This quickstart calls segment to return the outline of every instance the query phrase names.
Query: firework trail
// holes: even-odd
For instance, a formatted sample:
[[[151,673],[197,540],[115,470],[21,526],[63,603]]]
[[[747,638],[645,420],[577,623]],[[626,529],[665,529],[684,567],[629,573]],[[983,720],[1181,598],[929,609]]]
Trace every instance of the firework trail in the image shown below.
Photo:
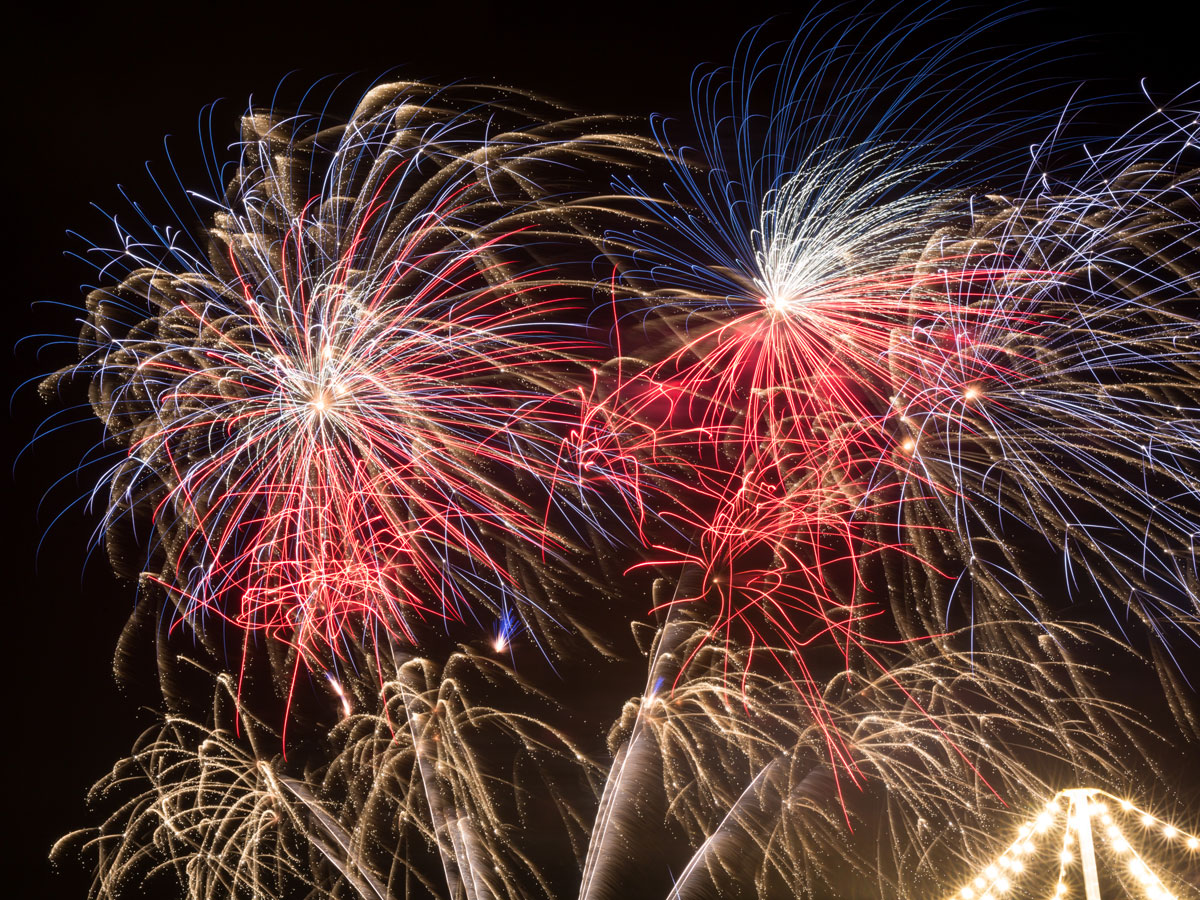
[[[1077,697],[1080,683],[1103,674],[1063,662],[1038,662],[994,654],[931,654],[924,661],[907,652],[894,654],[887,671],[868,679],[850,670],[824,684],[825,723],[815,725],[800,697],[780,680],[752,671],[740,685],[731,685],[725,670],[747,668],[745,659],[727,660],[728,647],[708,641],[703,624],[678,619],[659,630],[651,657],[651,683],[643,695],[630,701],[609,739],[619,745],[592,839],[580,897],[616,897],[631,884],[646,882],[644,847],[663,845],[654,835],[665,820],[681,841],[666,850],[674,875],[657,896],[700,897],[718,891],[736,896],[840,896],[848,883],[876,882],[880,896],[926,896],[943,879],[946,866],[961,866],[1003,808],[986,779],[1005,797],[1036,795],[1046,772],[1059,767],[1105,779],[1113,777],[1108,750],[1126,740],[1135,748],[1144,737],[1131,714],[1089,692]],[[850,749],[860,789],[839,796],[838,763],[828,761],[829,727],[840,730],[840,743]],[[1010,620],[993,625],[1029,639],[1036,626]],[[665,687],[688,657],[690,676],[672,691]],[[1100,726],[1122,732],[1098,739]],[[1065,630],[1055,629],[1065,642],[1076,638]],[[847,831],[843,815],[852,817],[853,831]],[[648,878],[663,879],[661,867]]]
[[[209,725],[171,716],[145,732],[127,757],[93,788],[91,802],[108,802],[117,807],[99,828],[66,836],[55,846],[56,855],[79,840],[99,858],[90,896],[116,897],[142,877],[171,871],[190,898],[282,896],[285,884],[315,887],[306,848],[294,838],[308,831],[308,813],[284,785],[276,739],[239,708],[242,739],[236,738],[230,713],[236,704],[233,681],[226,674],[219,678]]]
[[[347,713],[331,731],[314,736],[302,763],[282,757],[279,733],[253,715],[232,676],[218,675],[212,709],[200,722],[172,714],[142,735],[132,753],[94,787],[92,801],[115,807],[101,827],[71,834],[59,841],[56,856],[77,847],[99,859],[92,897],[119,897],[128,884],[173,873],[191,897],[290,897],[298,894],[371,900],[403,896],[522,897],[554,896],[540,870],[582,841],[583,812],[572,806],[598,776],[597,765],[559,729],[531,715],[484,706],[471,699],[482,691],[527,695],[531,691],[510,669],[483,657],[454,654],[443,665],[421,657],[388,661],[391,677],[375,689],[372,711]],[[562,816],[561,840],[521,841],[521,819],[549,810]],[[373,653],[356,646],[351,652],[368,665]],[[371,678],[347,690],[371,690]]]
[[[1105,673],[1078,665],[990,655],[895,653],[887,672],[869,680],[849,671],[826,682],[824,701],[865,789],[840,800],[826,732],[812,723],[792,686],[757,671],[733,686],[724,671],[747,666],[707,638],[704,625],[678,614],[658,629],[647,629],[649,664],[647,688],[628,702],[607,738],[614,761],[604,781],[603,749],[570,737],[568,710],[497,660],[460,652],[443,663],[397,655],[381,688],[370,670],[374,649],[353,647],[365,675],[342,684],[333,727],[309,728],[302,755],[281,756],[279,731],[256,717],[232,675],[219,674],[212,706],[205,715],[168,714],[93,791],[92,803],[109,811],[103,825],[64,837],[54,854],[81,851],[98,859],[92,897],[120,898],[131,884],[179,881],[189,896],[383,898],[410,896],[603,898],[629,895],[685,898],[732,891],[735,896],[829,895],[851,880],[875,882],[884,895],[921,896],[938,885],[947,865],[961,867],[1007,810],[982,784],[978,759],[1003,795],[1020,799],[1050,790],[1044,773],[1058,768],[1112,780],[1118,744],[1135,753],[1149,736],[1134,714],[1079,688]],[[994,626],[1038,643],[1030,623],[996,622]],[[1081,636],[1055,626],[1061,643],[1082,643]],[[668,687],[687,658],[689,675],[672,690]],[[555,820],[559,828],[533,830],[525,823]],[[847,809],[856,829],[844,828]]]

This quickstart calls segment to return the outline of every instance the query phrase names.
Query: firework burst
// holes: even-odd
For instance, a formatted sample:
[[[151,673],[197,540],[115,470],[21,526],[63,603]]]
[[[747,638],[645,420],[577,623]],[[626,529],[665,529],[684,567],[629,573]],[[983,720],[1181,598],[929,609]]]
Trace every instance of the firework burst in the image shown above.
[[[1103,151],[1093,150],[1082,173],[1042,164],[1026,198],[983,200],[967,229],[934,236],[927,252],[934,269],[948,252],[995,262],[1006,300],[984,320],[949,319],[911,330],[909,343],[946,346],[944,354],[905,353],[935,367],[916,379],[896,371],[895,414],[909,447],[911,491],[929,498],[929,503],[906,503],[900,519],[914,528],[917,558],[950,560],[962,570],[931,610],[940,622],[998,617],[1018,606],[1034,619],[1050,619],[1064,601],[1107,605],[1124,637],[1156,654],[1166,681],[1188,673],[1176,649],[1195,648],[1200,635],[1200,601],[1197,594],[1196,535],[1200,533],[1200,437],[1196,423],[1200,323],[1195,319],[1200,267],[1193,235],[1197,221],[1196,112],[1182,96]],[[1053,577],[1023,547],[1041,545],[1055,553],[1061,574]],[[1034,280],[1026,276],[1034,268],[1047,274]]]
[[[696,147],[674,140],[665,125],[656,134],[675,176],[667,204],[628,184],[661,227],[633,232],[621,238],[633,251],[621,288],[652,303],[643,327],[656,338],[642,367],[626,366],[597,407],[622,442],[608,468],[623,471],[632,457],[660,476],[667,501],[649,503],[693,542],[681,556],[675,537],[651,542],[662,562],[696,563],[709,572],[720,612],[719,632],[739,630],[753,642],[774,643],[773,633],[795,648],[812,640],[806,621],[841,642],[859,639],[861,570],[864,560],[888,548],[904,553],[906,538],[863,527],[895,515],[895,487],[908,473],[906,441],[889,418],[897,369],[921,383],[945,352],[940,347],[897,347],[914,321],[987,320],[1004,301],[991,268],[948,255],[940,268],[920,261],[927,237],[960,213],[962,174],[950,172],[967,144],[980,153],[1000,137],[994,98],[1019,61],[990,72],[973,89],[955,92],[946,77],[945,62],[985,69],[987,64],[961,51],[968,36],[938,43],[920,66],[901,63],[898,46],[869,43],[883,20],[864,18],[845,27],[816,16],[784,50],[763,47],[755,33],[744,39],[732,68],[707,74],[695,82]],[[916,95],[954,97],[955,117],[915,104]],[[643,479],[624,479],[628,496],[644,501]],[[835,84],[838,103],[818,106],[816,95]],[[920,28],[921,13],[902,20],[896,34]],[[1013,284],[1041,273],[1005,269]],[[992,376],[979,358],[978,381]]]
[[[512,109],[517,97],[482,99],[480,90],[394,83],[371,90],[344,126],[254,111],[245,117],[238,172],[213,215],[206,252],[188,253],[177,243],[127,245],[116,262],[132,269],[119,286],[90,295],[80,371],[91,374],[93,408],[128,452],[109,472],[109,532],[122,517],[150,513],[165,559],[154,578],[178,598],[182,614],[194,621],[212,612],[247,630],[264,629],[307,650],[336,645],[346,630],[361,627],[410,643],[420,623],[471,620],[480,614],[552,621],[530,599],[514,574],[514,557],[542,561],[565,554],[566,540],[551,522],[563,506],[586,522],[587,505],[559,479],[556,462],[573,407],[556,397],[571,383],[574,361],[589,345],[581,328],[566,323],[581,291],[548,262],[583,239],[571,219],[585,206],[554,192],[562,170],[632,159],[639,142],[600,132],[596,120],[543,124]]]
[[[1063,551],[1068,594],[1099,593],[1162,636],[1196,640],[1196,500],[1194,249],[1196,113],[1184,95],[1104,152],[1089,150],[1083,172],[1060,160],[1085,154],[1063,126],[1036,144],[1033,172],[1024,182],[992,144],[1039,127],[1030,119],[998,127],[1014,59],[999,67],[961,50],[969,35],[938,43],[911,68],[894,61],[895,46],[860,45],[887,17],[838,23],[826,34],[820,16],[781,52],[746,37],[733,66],[695,82],[696,145],[679,142],[661,125],[656,134],[676,176],[666,204],[629,185],[663,227],[622,236],[635,253],[622,288],[652,305],[636,312],[647,335],[640,365],[623,363],[594,406],[617,437],[607,459],[627,493],[674,526],[664,540],[648,539],[659,563],[697,564],[708,573],[703,592],[675,602],[713,601],[720,634],[804,646],[814,630],[845,642],[868,639],[856,611],[879,609],[868,573],[915,586],[909,608],[942,610],[903,630],[903,640],[927,640],[952,627],[946,603],[929,604],[921,585],[935,582],[993,594],[986,620],[1020,606],[1036,620],[1048,618],[1033,571],[1016,559],[1016,521]],[[978,196],[971,158],[988,159],[991,183],[1012,183],[1018,200]],[[942,67],[950,56],[981,77],[957,90]],[[815,99],[828,84],[836,85],[837,104]],[[631,459],[642,462],[641,478],[626,477]],[[1108,509],[1083,510],[1108,491]],[[955,116],[935,107],[928,97],[941,96]],[[994,558],[991,574],[970,574]],[[920,12],[904,22],[919,31]]]

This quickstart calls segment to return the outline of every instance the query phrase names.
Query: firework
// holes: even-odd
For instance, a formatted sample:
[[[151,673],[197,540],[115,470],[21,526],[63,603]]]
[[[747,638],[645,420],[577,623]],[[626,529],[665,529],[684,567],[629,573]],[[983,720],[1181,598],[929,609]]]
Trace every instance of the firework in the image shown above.
[[[218,895],[284,897],[305,890],[322,897],[483,896],[604,898],[629,894],[685,898],[741,884],[754,897],[790,890],[821,897],[851,881],[874,881],[885,894],[919,896],[940,884],[947,864],[962,868],[1007,812],[1002,796],[1021,803],[1050,789],[1043,773],[1059,768],[1102,781],[1120,777],[1114,747],[1138,754],[1148,733],[1135,714],[1100,698],[1094,684],[1104,672],[1067,661],[1041,662],[984,652],[915,656],[909,648],[894,652],[873,677],[860,674],[880,663],[855,655],[852,669],[825,682],[819,723],[789,683],[750,669],[678,606],[668,622],[644,635],[650,641],[646,687],[627,703],[608,736],[611,769],[593,738],[570,737],[567,709],[495,659],[460,652],[442,663],[400,655],[388,661],[385,681],[347,676],[324,704],[337,724],[309,730],[301,754],[281,755],[279,732],[257,717],[232,676],[218,675],[214,702],[207,716],[167,715],[93,791],[92,803],[109,811],[104,825],[64,837],[55,856],[77,849],[98,859],[93,897],[119,897],[132,882],[174,876],[194,899]],[[1035,625],[1010,620],[990,626],[1038,647]],[[1058,643],[1079,646],[1094,639],[1055,625]],[[367,673],[373,649],[352,650]],[[749,673],[736,685],[725,675],[730,669]]]
[[[1042,890],[1055,897],[1067,896],[1081,880],[1087,900],[1095,900],[1102,896],[1097,851],[1101,849],[1106,857],[1105,890],[1118,887],[1127,896],[1144,895],[1155,900],[1169,900],[1189,894],[1186,878],[1161,867],[1164,856],[1170,865],[1185,859],[1200,850],[1199,838],[1102,789],[1074,788],[1061,791],[1044,803],[1035,816],[1018,826],[1016,839],[1001,854],[954,895],[958,900],[970,900],[1002,894],[1019,885],[1021,890]],[[1147,837],[1160,839],[1168,852],[1160,854],[1158,846],[1146,855]]]
[[[296,836],[308,833],[309,813],[286,786],[277,747],[272,752],[270,735],[240,709],[243,739],[236,738],[230,714],[236,706],[232,678],[220,677],[208,725],[172,716],[144,732],[130,754],[93,788],[91,801],[117,806],[98,829],[68,835],[55,846],[55,855],[78,842],[98,856],[91,896],[101,898],[120,897],[127,886],[155,873],[171,870],[190,898],[282,896],[287,885],[314,885],[310,858]]]
[[[1011,160],[994,150],[1010,67],[960,51],[970,34],[939,43],[910,68],[896,61],[897,44],[859,46],[887,17],[823,25],[820,16],[769,65],[755,33],[745,38],[734,65],[695,82],[695,148],[661,125],[656,135],[676,175],[666,205],[630,184],[663,228],[625,236],[636,252],[622,288],[653,305],[641,312],[645,361],[619,367],[616,385],[599,393],[595,417],[620,436],[607,456],[627,495],[672,524],[665,537],[648,539],[655,564],[698,565],[706,572],[698,592],[671,601],[709,606],[726,641],[806,646],[820,633],[843,645],[871,639],[863,622],[891,604],[921,623],[902,627],[901,640],[927,640],[959,623],[1005,617],[1017,606],[1038,621],[1050,618],[1045,579],[1017,556],[1035,533],[1062,554],[1066,597],[1099,596],[1142,622],[1163,654],[1198,635],[1195,547],[1200,511],[1196,453],[1196,256],[1195,112],[1187,96],[1174,99],[1106,151],[1076,149],[1065,126],[1036,144],[1032,172],[1011,198],[977,196],[971,158],[987,159],[992,184],[1015,183]],[[952,89],[941,65],[953,53],[956,65],[992,70]],[[934,108],[927,97],[943,94],[955,117]],[[1007,131],[1036,129],[1036,121],[1016,118]],[[892,597],[877,601],[881,576],[893,586]],[[1083,171],[1061,160],[1072,153],[1088,161]],[[832,83],[836,103],[814,99]],[[642,464],[639,478],[626,477],[632,459]],[[913,585],[903,605],[895,588]],[[904,23],[919,31],[921,12]]]
[[[280,734],[253,715],[233,677],[218,675],[212,709],[202,722],[171,714],[142,736],[131,754],[93,788],[92,802],[114,808],[103,826],[66,836],[55,849],[56,856],[75,848],[98,857],[92,897],[117,897],[135,880],[173,872],[190,897],[286,897],[304,889],[328,897],[389,898],[427,890],[432,896],[553,896],[541,869],[582,841],[583,813],[573,805],[588,795],[598,767],[564,732],[530,714],[481,705],[470,698],[484,689],[508,697],[530,694],[512,670],[482,657],[454,654],[442,665],[422,657],[388,661],[391,677],[373,691],[362,682],[337,688],[344,715],[329,733],[314,736],[302,762],[280,754]],[[531,847],[518,823],[525,816],[551,811],[562,817],[562,841],[541,838]],[[354,693],[368,711],[349,711],[344,690]],[[364,665],[371,658],[356,647],[353,651]]]
[[[1043,595],[1051,582],[1068,602],[1104,600],[1128,637],[1139,627],[1150,635],[1165,672],[1181,669],[1173,648],[1194,646],[1200,624],[1195,540],[1200,531],[1200,435],[1197,426],[1200,344],[1195,302],[1200,293],[1200,263],[1194,243],[1200,174],[1192,167],[1197,114],[1180,100],[1101,153],[1094,150],[1084,173],[1060,173],[1046,166],[1024,200],[994,198],[982,204],[969,229],[951,247],[944,233],[930,242],[931,269],[948,249],[1002,261],[999,277],[1036,268],[1055,274],[1006,290],[1007,305],[971,327],[953,318],[914,327],[907,341],[927,345],[957,333],[952,351],[939,356],[904,353],[936,364],[923,378],[895,377],[895,410],[910,451],[911,480],[931,503],[906,505],[904,516],[921,533],[919,557],[954,559],[970,571],[943,596],[942,621],[957,617],[963,605],[985,620],[1019,601],[1034,618],[1049,618],[1058,600]],[[1015,549],[1042,543],[1059,556],[1062,575],[1053,579]],[[925,524],[952,525],[934,536]],[[1041,598],[1024,586],[1042,584]]]
[[[632,162],[640,143],[601,131],[602,120],[538,121],[550,108],[518,113],[516,96],[405,83],[376,86],[342,126],[254,109],[244,119],[238,172],[213,210],[206,248],[188,251],[179,237],[146,244],[123,234],[124,250],[108,265],[130,269],[119,285],[90,294],[81,363],[64,374],[90,376],[93,409],[126,453],[107,475],[110,547],[117,547],[120,520],[154,522],[153,574],[193,624],[213,613],[249,630],[265,630],[313,653],[359,627],[410,644],[421,627],[493,615],[548,626],[555,616],[532,600],[519,581],[522,557],[538,565],[565,555],[568,539],[557,528],[560,507],[582,528],[588,507],[560,476],[557,461],[573,407],[558,398],[572,382],[575,361],[590,346],[582,329],[567,322],[582,288],[555,270],[555,259],[579,257],[582,238],[574,220],[598,201],[559,192],[561,170]]]
[[[940,268],[920,261],[928,237],[961,213],[964,175],[950,166],[967,148],[983,153],[1003,130],[995,124],[1004,107],[994,100],[1021,61],[1015,57],[1001,67],[962,51],[969,35],[937,43],[923,64],[904,65],[899,43],[872,43],[886,24],[879,18],[832,24],[817,15],[770,65],[756,32],[744,39],[731,69],[711,72],[695,81],[696,149],[660,124],[656,136],[675,173],[666,204],[631,183],[626,186],[660,225],[624,236],[633,252],[620,288],[651,303],[642,326],[652,337],[642,366],[625,365],[595,406],[620,445],[608,450],[609,470],[623,476],[632,457],[648,474],[619,478],[632,502],[642,502],[692,540],[650,540],[657,564],[696,564],[705,569],[704,592],[675,602],[714,601],[720,611],[717,631],[731,640],[773,643],[775,634],[795,648],[812,640],[808,622],[842,643],[863,638],[859,621],[877,606],[859,600],[863,562],[889,548],[903,552],[906,536],[864,531],[864,525],[896,516],[894,487],[907,475],[905,446],[889,418],[895,370],[922,384],[942,357],[938,346],[898,354],[897,339],[917,321],[987,319],[1005,297],[991,297],[999,281],[987,266],[948,255]],[[943,65],[953,54],[956,67],[988,69],[968,90],[951,90]],[[953,97],[954,117],[934,110],[929,95]],[[920,28],[921,13],[897,24],[896,34]],[[816,95],[833,84],[837,101],[817,106]],[[665,499],[644,494],[654,472]],[[1041,273],[1005,269],[1012,283]],[[979,381],[991,375],[980,358]]]

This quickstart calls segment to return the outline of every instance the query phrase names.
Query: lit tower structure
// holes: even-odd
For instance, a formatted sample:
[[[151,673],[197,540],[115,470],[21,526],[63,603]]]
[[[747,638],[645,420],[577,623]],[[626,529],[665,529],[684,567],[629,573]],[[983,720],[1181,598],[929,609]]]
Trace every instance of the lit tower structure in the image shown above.
[[[1200,897],[1196,885],[1171,873],[1167,860],[1159,860],[1156,854],[1169,849],[1194,857],[1185,864],[1194,871],[1195,854],[1200,853],[1200,838],[1099,788],[1076,788],[1059,791],[1035,817],[1019,826],[1015,840],[975,876],[946,896],[945,900],[1004,900],[1008,898],[1043,897],[1047,900],[1112,900],[1143,897],[1147,900],[1182,900]],[[1100,857],[1108,884],[1120,887],[1121,893],[1110,896],[1102,891]],[[1057,878],[1042,894],[1041,885],[1057,862]],[[1144,848],[1153,838],[1160,843],[1152,857]],[[1056,860],[1049,852],[1057,847]]]

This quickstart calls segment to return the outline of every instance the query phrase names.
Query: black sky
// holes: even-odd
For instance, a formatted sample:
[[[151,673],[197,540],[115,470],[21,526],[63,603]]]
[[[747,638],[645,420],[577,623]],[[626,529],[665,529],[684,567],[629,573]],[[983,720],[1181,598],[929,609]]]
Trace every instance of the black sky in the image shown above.
[[[399,76],[441,81],[479,78],[537,90],[587,110],[639,114],[686,111],[688,74],[697,63],[729,61],[739,34],[765,18],[797,8],[787,3],[735,2],[718,5],[593,2],[475,4],[444,0],[354,4],[162,3],[156,8],[68,12],[45,0],[6,21],[6,146],[10,155],[3,196],[17,201],[7,214],[6,269],[17,277],[8,289],[5,343],[10,372],[9,464],[2,479],[9,532],[2,626],[7,637],[5,855],[18,869],[0,892],[9,897],[84,897],[88,878],[80,865],[55,876],[45,858],[54,839],[74,827],[93,823],[84,805],[85,790],[123,754],[150,718],[138,706],[155,702],[153,691],[118,688],[110,672],[115,641],[133,600],[132,587],[115,582],[101,553],[88,562],[86,546],[97,517],[74,509],[52,526],[65,501],[87,493],[87,480],[71,481],[37,508],[54,480],[71,472],[100,431],[98,425],[25,447],[49,409],[23,383],[70,359],[62,350],[37,356],[38,339],[16,344],[26,335],[74,333],[73,314],[66,306],[30,306],[39,300],[78,305],[89,270],[63,253],[84,248],[68,228],[105,242],[112,231],[88,204],[124,211],[117,184],[126,184],[136,198],[154,198],[142,163],[162,164],[165,133],[187,168],[199,162],[197,118],[204,104],[225,97],[214,125],[218,145],[236,138],[236,118],[250,96],[266,99],[285,74],[300,88],[325,75],[359,73],[358,85],[393,68]],[[1063,3],[1000,30],[998,40],[1019,46],[1077,38],[1053,66],[1068,79],[1109,80],[1113,90],[1135,91],[1142,76],[1154,90],[1170,92],[1200,78],[1200,13],[1160,0],[1121,4]],[[961,11],[956,21],[969,24],[973,14]]]

